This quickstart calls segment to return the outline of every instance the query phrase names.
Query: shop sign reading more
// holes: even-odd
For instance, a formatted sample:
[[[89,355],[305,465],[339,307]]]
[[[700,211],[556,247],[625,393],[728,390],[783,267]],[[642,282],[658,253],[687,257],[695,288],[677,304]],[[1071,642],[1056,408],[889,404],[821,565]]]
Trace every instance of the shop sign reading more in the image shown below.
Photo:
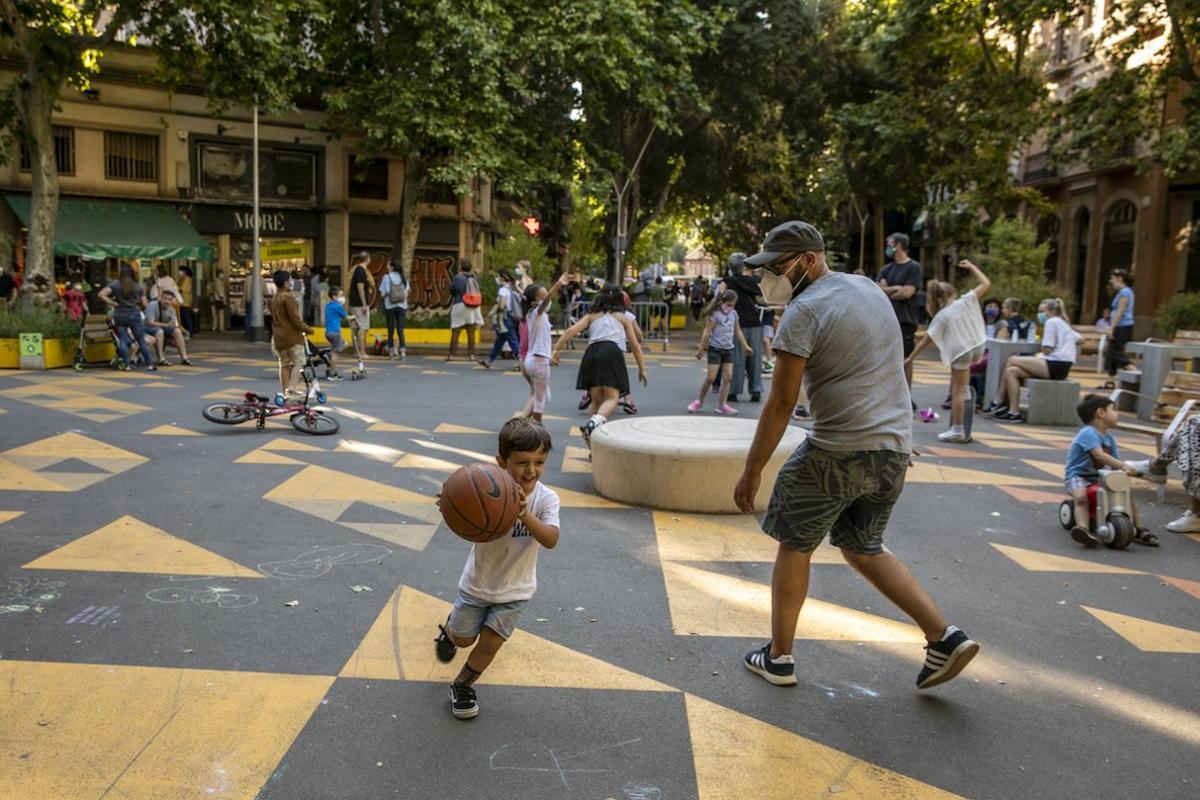
[[[274,242],[260,245],[260,257],[263,262],[268,262],[292,260],[309,260],[309,246],[307,242]]]

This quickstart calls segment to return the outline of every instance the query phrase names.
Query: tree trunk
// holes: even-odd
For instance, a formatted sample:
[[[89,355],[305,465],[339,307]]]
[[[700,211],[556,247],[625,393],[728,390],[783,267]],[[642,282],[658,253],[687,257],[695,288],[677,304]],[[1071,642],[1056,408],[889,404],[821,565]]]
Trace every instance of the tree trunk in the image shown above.
[[[21,295],[22,308],[28,309],[33,307],[48,308],[53,301],[54,271],[54,238],[60,191],[54,148],[53,126],[51,116],[56,93],[39,82],[34,72],[17,93],[17,106],[26,146],[29,152],[31,165],[32,188],[25,267],[25,282]]]
[[[879,270],[878,267],[884,263],[884,248],[886,235],[884,231],[883,208],[882,204],[874,201],[872,210],[873,216],[874,237],[873,246],[873,254],[874,261],[872,273],[877,276]]]
[[[404,180],[397,231],[393,244],[392,257],[395,262],[400,264],[411,280],[413,264],[419,235],[421,221],[420,208],[421,201],[424,196],[428,177],[428,167],[416,157],[411,157],[405,160]]]

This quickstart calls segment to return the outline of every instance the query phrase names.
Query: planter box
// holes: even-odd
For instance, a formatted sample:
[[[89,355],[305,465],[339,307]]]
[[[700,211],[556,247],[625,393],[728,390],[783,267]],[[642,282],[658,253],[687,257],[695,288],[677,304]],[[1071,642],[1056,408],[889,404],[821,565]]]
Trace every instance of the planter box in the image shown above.
[[[451,332],[449,328],[405,328],[405,335],[406,345],[449,345]],[[368,332],[367,341],[369,347],[373,344],[375,335],[386,343],[387,337],[387,328],[371,328]],[[310,339],[315,344],[327,344],[324,328],[316,328]],[[350,333],[350,328],[343,328],[343,338],[349,347]],[[465,342],[465,332],[460,338]]]
[[[71,366],[73,362],[78,340],[71,338],[43,339],[43,370]],[[19,339],[0,339],[0,368],[20,369]],[[112,344],[89,346],[89,356],[99,360],[112,358]],[[111,354],[104,357],[104,347]]]

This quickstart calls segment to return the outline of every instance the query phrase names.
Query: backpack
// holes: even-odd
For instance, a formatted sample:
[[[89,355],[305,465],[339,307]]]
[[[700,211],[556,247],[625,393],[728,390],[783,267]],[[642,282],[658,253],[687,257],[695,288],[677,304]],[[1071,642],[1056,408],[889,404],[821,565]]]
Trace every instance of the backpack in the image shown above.
[[[388,281],[388,286],[387,301],[394,306],[407,301],[407,287],[402,276],[398,273],[389,273],[387,277]]]
[[[507,312],[509,316],[515,319],[519,319],[523,317],[522,298],[522,294],[510,286]]]
[[[468,307],[479,307],[482,303],[482,296],[476,278],[472,275],[468,275],[466,279],[466,285],[462,297],[463,304]]]

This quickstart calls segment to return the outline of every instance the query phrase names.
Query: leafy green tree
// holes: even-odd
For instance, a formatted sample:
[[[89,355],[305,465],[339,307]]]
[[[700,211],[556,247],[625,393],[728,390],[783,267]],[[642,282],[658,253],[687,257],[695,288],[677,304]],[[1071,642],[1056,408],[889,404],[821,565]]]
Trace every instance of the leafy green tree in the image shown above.
[[[0,0],[0,45],[15,51],[22,61],[21,75],[4,90],[1,127],[6,142],[18,141],[28,150],[31,166],[32,193],[26,266],[31,287],[47,287],[53,283],[53,243],[60,190],[53,145],[52,113],[66,87],[85,89],[101,69],[105,50],[122,38],[132,46],[143,39],[161,60],[163,80],[202,83],[211,102],[252,102],[255,98],[267,108],[288,104],[293,83],[291,76],[303,53],[301,15],[317,12],[316,0],[269,0],[247,4],[224,0],[127,0],[109,3],[56,0]],[[51,302],[48,291],[36,291],[22,295],[26,304]]]
[[[536,282],[543,283],[552,282],[557,264],[547,253],[544,241],[537,237],[530,236],[518,221],[501,225],[492,242],[487,249],[488,263],[494,270],[503,267],[511,270],[520,261],[528,261],[532,268],[530,276]]]
[[[986,250],[978,257],[979,265],[992,282],[992,294],[1001,298],[1015,297],[1021,300],[1027,316],[1032,316],[1032,312],[1043,299],[1063,295],[1062,288],[1045,279],[1044,266],[1049,247],[1046,243],[1038,244],[1036,226],[1018,218],[1003,218],[992,224],[986,231]],[[1068,307],[1068,317],[1073,310],[1071,299],[1063,298]]]

